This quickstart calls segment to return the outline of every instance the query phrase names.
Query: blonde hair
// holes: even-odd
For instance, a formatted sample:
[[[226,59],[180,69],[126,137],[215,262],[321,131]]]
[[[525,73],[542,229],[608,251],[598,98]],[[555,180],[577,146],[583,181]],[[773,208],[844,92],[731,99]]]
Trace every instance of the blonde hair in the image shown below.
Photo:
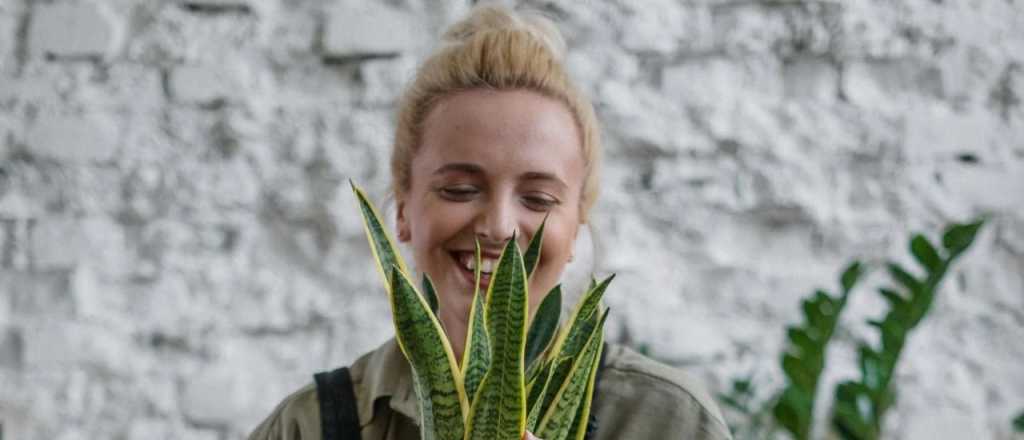
[[[481,88],[497,90],[524,89],[534,91],[564,103],[574,118],[580,133],[585,170],[580,211],[583,222],[597,198],[601,155],[599,126],[591,103],[571,82],[564,68],[565,43],[554,24],[539,13],[515,12],[500,4],[476,5],[466,18],[450,26],[442,37],[442,45],[422,63],[412,83],[406,90],[399,102],[396,133],[391,159],[392,191],[399,199],[411,185],[411,165],[413,157],[422,139],[426,117],[438,101],[456,92]]]

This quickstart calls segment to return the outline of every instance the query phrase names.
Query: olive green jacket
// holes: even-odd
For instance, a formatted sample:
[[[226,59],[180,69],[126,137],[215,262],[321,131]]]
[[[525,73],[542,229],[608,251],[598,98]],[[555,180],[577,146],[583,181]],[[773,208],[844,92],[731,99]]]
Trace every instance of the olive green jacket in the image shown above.
[[[602,370],[593,405],[597,420],[596,440],[627,439],[677,439],[710,440],[732,439],[718,408],[703,388],[679,370],[660,364],[624,347],[610,345],[606,351],[605,366]],[[410,366],[392,338],[380,347],[357,360],[350,368],[363,440],[419,440],[417,404],[411,381]],[[250,440],[321,440],[321,429],[319,406],[315,385],[310,384],[284,399],[250,436]]]

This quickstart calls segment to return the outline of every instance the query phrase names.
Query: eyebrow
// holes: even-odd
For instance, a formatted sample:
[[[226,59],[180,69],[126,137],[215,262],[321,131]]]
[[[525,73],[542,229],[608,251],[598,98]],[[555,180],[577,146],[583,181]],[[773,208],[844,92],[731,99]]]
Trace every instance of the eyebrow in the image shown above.
[[[484,169],[478,165],[472,163],[460,162],[446,164],[436,169],[432,174],[439,175],[455,172],[461,172],[471,174],[476,174],[480,175],[484,174]],[[519,176],[521,180],[532,180],[549,181],[564,187],[568,187],[565,183],[553,173],[545,172],[532,171],[524,173]]]
[[[436,169],[432,174],[437,175],[453,172],[461,172],[473,174],[483,174],[483,168],[477,165],[470,163],[448,163]]]

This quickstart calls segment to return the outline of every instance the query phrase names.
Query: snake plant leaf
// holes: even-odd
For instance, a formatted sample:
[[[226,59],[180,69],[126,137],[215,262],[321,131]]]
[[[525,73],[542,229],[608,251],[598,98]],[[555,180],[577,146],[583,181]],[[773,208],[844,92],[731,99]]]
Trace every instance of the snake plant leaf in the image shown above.
[[[563,357],[547,364],[534,386],[528,388],[527,409],[528,407],[527,426],[527,430],[532,432],[536,431],[537,425],[543,412],[543,406],[539,400],[543,396],[548,393],[551,382],[548,378],[552,368],[564,368],[563,366],[567,364],[571,365],[572,358]]]
[[[607,311],[601,315],[596,326],[591,330],[581,354],[572,364],[570,374],[566,381],[560,386],[551,405],[547,409],[537,429],[537,437],[554,440],[565,439],[577,418],[578,408],[583,402],[587,390],[603,344],[603,325],[607,317]]]
[[[604,346],[603,341],[596,356],[592,366],[590,376],[587,381],[587,388],[578,409],[574,420],[567,434],[564,438],[568,440],[584,440],[587,434],[593,395],[596,384],[596,378],[602,356]]]
[[[485,300],[480,291],[481,261],[481,249],[478,241],[475,247],[475,282],[473,302],[471,306],[469,322],[463,356],[463,378],[467,395],[471,402],[475,399],[476,392],[480,383],[490,366],[491,360],[490,344],[484,317],[485,309]]]
[[[378,270],[384,281],[388,290],[391,290],[390,267],[395,266],[403,273],[409,273],[405,263],[385,227],[378,212],[363,190],[350,180],[351,187],[358,201],[363,221],[364,230],[368,239]]]
[[[910,249],[912,254],[922,266],[929,272],[933,272],[939,269],[942,263],[942,259],[931,243],[921,234],[915,234],[910,243]]]
[[[451,347],[440,325],[422,296],[418,293],[410,280],[396,266],[392,266],[390,299],[398,344],[410,363],[421,415],[421,431],[423,440],[462,440],[464,433],[464,420],[469,406]]]
[[[527,283],[525,267],[514,236],[505,247],[499,259],[488,289],[484,319],[491,346],[491,365],[482,379],[471,407],[467,424],[468,440],[519,440],[525,430],[526,414],[525,373],[523,364],[526,338],[527,312]]]
[[[573,313],[568,317],[567,324],[559,334],[552,348],[553,354],[574,357],[578,354],[590,333],[580,331],[587,321],[592,319],[594,325],[600,316],[594,312],[598,310],[604,292],[615,277],[614,273],[599,283],[592,279],[592,286],[584,295],[575,307]],[[565,346],[567,342],[573,342],[578,343],[567,350]]]
[[[546,214],[543,220],[531,239],[529,243],[526,251],[523,257],[526,270],[527,276],[531,277],[539,261],[541,249],[543,241],[543,235],[544,229],[548,215]]]
[[[547,353],[542,353],[541,357],[536,360],[533,364],[526,367],[526,377],[528,393],[529,394],[537,380],[541,375],[542,370],[546,368],[550,368],[551,361],[550,357],[545,354]]]
[[[575,331],[558,350],[559,356],[574,359],[581,355],[584,350],[589,337],[599,322],[600,318],[598,315],[599,311],[595,309],[590,311],[590,316],[579,320],[581,325]],[[547,391],[539,401],[539,404],[544,408],[550,408],[556,398],[561,386],[569,380],[571,375],[573,366],[569,364],[553,367],[547,380],[551,383]]]
[[[535,403],[547,381],[554,360],[546,357],[537,363],[532,371],[528,370],[526,379],[527,387],[527,405],[528,411],[535,406]]]
[[[422,278],[421,285],[426,300],[432,312],[437,316],[439,308],[439,304],[435,288],[428,275],[424,273]]]
[[[525,364],[528,370],[532,367],[539,356],[550,344],[557,329],[561,311],[561,285],[556,285],[544,298],[536,311],[528,332],[525,356]]]

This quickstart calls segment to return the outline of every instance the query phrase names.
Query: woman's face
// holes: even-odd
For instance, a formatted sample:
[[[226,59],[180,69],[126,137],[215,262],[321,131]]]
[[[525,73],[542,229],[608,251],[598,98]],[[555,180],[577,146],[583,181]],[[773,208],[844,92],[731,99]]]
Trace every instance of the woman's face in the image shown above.
[[[570,259],[580,220],[581,194],[585,171],[580,138],[573,117],[563,103],[529,90],[499,91],[478,89],[461,92],[441,99],[426,117],[421,143],[412,160],[410,186],[398,199],[398,240],[411,244],[418,270],[429,274],[437,289],[443,317],[466,320],[474,291],[474,272],[471,268],[476,238],[480,240],[483,256],[481,290],[490,282],[486,273],[492,270],[504,245],[515,232],[522,251],[547,214],[541,258],[529,284],[531,314],[544,295],[557,283],[566,264]]]

